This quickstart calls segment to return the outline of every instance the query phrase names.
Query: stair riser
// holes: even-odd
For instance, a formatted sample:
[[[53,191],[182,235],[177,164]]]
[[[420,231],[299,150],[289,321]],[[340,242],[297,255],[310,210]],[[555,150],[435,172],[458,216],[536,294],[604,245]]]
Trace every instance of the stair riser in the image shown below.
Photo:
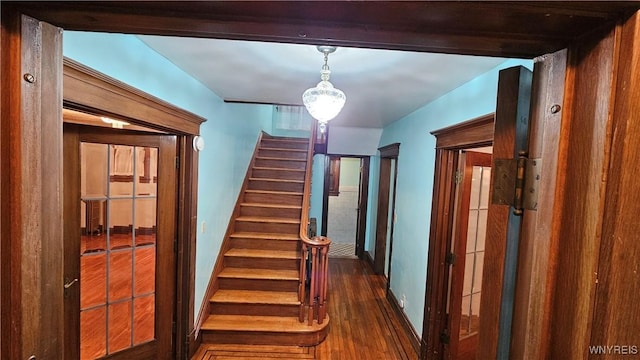
[[[261,147],[272,148],[291,149],[295,149],[304,150],[308,149],[308,142],[300,142],[271,140],[267,139],[263,139],[261,143]]]
[[[245,193],[244,198],[244,202],[259,203],[281,204],[290,205],[302,205],[302,195],[288,195],[257,193]]]
[[[210,308],[211,314],[218,315],[237,315],[260,316],[277,316],[294,317],[299,315],[299,305],[266,304],[223,303],[212,302]]]
[[[246,221],[235,221],[235,232],[247,232],[270,233],[295,234],[299,234],[299,224],[273,223],[254,222]]]
[[[303,192],[304,184],[295,182],[281,182],[258,180],[250,180],[249,182],[248,189],[255,190],[283,191],[296,192]]]
[[[301,215],[301,209],[291,208],[274,208],[270,207],[248,206],[242,206],[240,210],[240,215],[243,216],[273,217],[283,218],[300,219]]]
[[[285,160],[263,159],[256,159],[255,166],[260,167],[270,167],[277,168],[292,169],[303,170],[305,169],[306,161],[293,161]]]
[[[308,157],[306,152],[298,151],[274,150],[266,149],[264,148],[259,150],[258,156],[265,157],[274,157],[292,159],[297,159],[304,160]]]
[[[219,288],[225,290],[246,290],[269,291],[298,291],[299,284],[298,280],[279,280],[257,279],[224,278],[219,278]]]
[[[265,332],[241,331],[202,330],[202,343],[229,344],[273,345],[312,346],[319,344],[326,338],[328,331],[328,326],[322,330],[317,332],[301,333]]]
[[[258,178],[265,178],[280,179],[293,180],[304,181],[305,172],[299,171],[276,170],[262,169],[257,169],[253,168],[251,177]]]
[[[264,258],[242,257],[235,257],[225,256],[225,266],[234,267],[256,269],[267,269],[298,270],[298,266],[299,260],[295,259],[282,259]]]
[[[238,238],[236,239],[231,239],[231,247],[241,249],[249,249],[272,250],[280,250],[287,251],[300,250],[300,241],[280,240],[256,239],[244,239]]]

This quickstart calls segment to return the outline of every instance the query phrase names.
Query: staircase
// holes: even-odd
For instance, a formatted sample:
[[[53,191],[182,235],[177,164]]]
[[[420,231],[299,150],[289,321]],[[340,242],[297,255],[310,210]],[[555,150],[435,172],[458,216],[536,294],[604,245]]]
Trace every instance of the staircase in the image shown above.
[[[301,246],[300,229],[306,171],[310,148],[309,139],[271,137],[263,133],[256,149],[234,212],[214,275],[208,307],[210,313],[201,326],[202,342],[207,343],[225,343],[271,345],[292,345],[309,346],[318,344],[326,337],[328,321],[318,324],[316,320],[310,324],[300,321],[301,303],[299,299]]]

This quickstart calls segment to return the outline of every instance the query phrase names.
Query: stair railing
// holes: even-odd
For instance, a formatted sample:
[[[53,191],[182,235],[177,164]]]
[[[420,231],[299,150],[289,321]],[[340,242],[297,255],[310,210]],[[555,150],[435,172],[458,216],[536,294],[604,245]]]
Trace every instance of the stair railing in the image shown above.
[[[301,244],[301,258],[299,292],[300,309],[299,314],[299,321],[304,322],[306,312],[308,324],[312,326],[314,318],[321,325],[326,317],[326,310],[328,270],[328,253],[331,239],[321,236],[309,237],[309,214],[311,191],[311,181],[314,150],[316,138],[317,121],[313,122],[308,148],[305,179],[300,231]],[[307,291],[307,283],[309,286]]]

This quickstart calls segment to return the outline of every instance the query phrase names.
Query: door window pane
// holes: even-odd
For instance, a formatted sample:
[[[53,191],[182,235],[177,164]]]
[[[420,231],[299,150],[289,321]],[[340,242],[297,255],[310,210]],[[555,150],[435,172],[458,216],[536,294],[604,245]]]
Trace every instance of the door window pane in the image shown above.
[[[157,201],[157,174],[158,148],[81,143],[81,175],[83,190],[81,194],[81,221],[82,231],[80,262],[80,300],[81,359],[93,359],[114,353],[155,339],[155,306]]]
[[[469,209],[469,216],[467,232],[467,243],[464,270],[465,274],[463,282],[463,296],[461,312],[460,335],[461,339],[468,336],[474,335],[478,330],[480,307],[480,300],[482,289],[482,277],[484,261],[484,253],[486,238],[487,208],[488,204],[490,176],[490,167],[474,166]]]

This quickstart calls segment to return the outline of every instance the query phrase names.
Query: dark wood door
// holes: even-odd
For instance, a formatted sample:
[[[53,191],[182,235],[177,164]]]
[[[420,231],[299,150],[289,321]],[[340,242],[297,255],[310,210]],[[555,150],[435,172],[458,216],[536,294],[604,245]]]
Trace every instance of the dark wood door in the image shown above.
[[[501,259],[485,259],[484,255],[491,172],[491,154],[475,152],[464,152],[464,166],[460,188],[452,247],[455,261],[452,261],[451,283],[449,297],[448,332],[451,340],[446,348],[447,359],[475,359],[480,319],[480,300],[482,293],[482,273],[485,261],[497,261]]]
[[[64,124],[64,146],[65,300],[65,359],[168,359],[173,357],[172,339],[175,305],[175,263],[174,240],[176,236],[176,136],[152,134]]]

